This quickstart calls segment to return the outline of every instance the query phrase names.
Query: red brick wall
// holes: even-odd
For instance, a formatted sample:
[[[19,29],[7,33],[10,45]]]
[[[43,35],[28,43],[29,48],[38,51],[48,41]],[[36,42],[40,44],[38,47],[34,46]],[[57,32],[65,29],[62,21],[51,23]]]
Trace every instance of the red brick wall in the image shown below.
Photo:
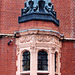
[[[3,38],[1,39],[0,40],[0,75],[16,75],[16,47],[14,43],[15,43],[14,40],[13,38],[12,40],[14,41],[11,43],[12,44],[8,46],[7,44],[10,40],[11,38]]]
[[[1,8],[2,4],[1,6],[2,2],[1,0],[0,1],[0,33],[1,31]]]
[[[28,21],[30,22],[21,23],[20,26],[20,30],[31,29],[41,29],[52,30],[59,31],[59,30],[58,26],[51,22],[39,21]]]
[[[54,8],[57,13],[57,19],[61,20],[60,21],[60,25],[57,29],[56,26],[54,26],[51,22],[51,24],[47,22],[48,23],[39,21],[37,22],[33,22],[32,20],[33,24],[29,22],[29,26],[26,22],[25,24],[23,27],[25,26],[25,29],[28,29],[30,27],[31,28],[38,28],[38,27],[38,23],[40,28],[44,28],[48,29],[50,26],[50,29],[54,29],[55,30],[56,28],[56,32],[59,28],[61,34],[62,33],[63,34],[67,37],[73,37],[74,31],[74,24],[75,26],[74,22],[74,18],[73,20],[74,16],[74,12],[73,14],[74,8],[74,3],[73,5],[74,1],[75,0],[62,0],[64,1],[60,0],[52,0],[53,5],[54,3]],[[1,29],[0,27],[1,33],[13,33],[15,31],[19,30],[19,28],[22,24],[21,25],[19,24],[18,23],[18,16],[22,15],[21,14],[21,9],[24,8],[24,1],[26,0],[17,0],[19,1],[15,0],[2,0],[1,4],[0,8],[1,6],[0,15],[1,13],[1,18],[0,19],[1,19],[0,23]],[[37,26],[37,27],[35,27],[35,23]],[[32,24],[32,27],[31,26]]]
[[[75,0],[73,0],[73,23],[74,29],[73,27],[74,33],[74,39],[75,37]]]
[[[21,12],[21,8],[25,7],[24,6],[24,0],[2,0],[2,4],[1,2],[2,5],[0,5],[1,6],[1,10],[0,15],[1,13],[1,19],[0,17],[1,21],[0,20],[1,26],[0,24],[1,28],[1,30],[0,28],[2,34],[3,33],[13,33],[13,32],[18,30],[19,28],[18,20],[18,16],[20,16]]]
[[[73,15],[74,9],[73,11],[74,5],[73,4],[75,1],[73,0],[52,0],[52,1],[54,5],[55,10],[57,13],[57,17],[60,21],[60,26],[59,27],[60,33],[65,35],[67,37],[73,37],[74,31],[73,33],[74,24],[73,26],[73,21],[74,13]]]
[[[61,52],[61,75],[75,75],[75,42],[69,42],[65,41],[64,43],[63,41]]]

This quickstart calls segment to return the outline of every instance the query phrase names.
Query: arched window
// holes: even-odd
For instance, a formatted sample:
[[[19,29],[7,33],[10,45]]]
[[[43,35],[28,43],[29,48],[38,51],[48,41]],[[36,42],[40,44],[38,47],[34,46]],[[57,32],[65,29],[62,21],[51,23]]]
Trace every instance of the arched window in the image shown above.
[[[30,52],[29,51],[25,51],[23,54],[23,58],[22,63],[23,61],[22,68],[23,66],[23,71],[27,71],[30,70]]]
[[[57,60],[58,54],[59,53],[55,52],[55,72],[57,72],[57,67],[58,69],[57,63],[58,65],[58,58]]]
[[[38,54],[38,70],[48,70],[48,55],[46,51],[42,50],[43,51],[39,51]]]

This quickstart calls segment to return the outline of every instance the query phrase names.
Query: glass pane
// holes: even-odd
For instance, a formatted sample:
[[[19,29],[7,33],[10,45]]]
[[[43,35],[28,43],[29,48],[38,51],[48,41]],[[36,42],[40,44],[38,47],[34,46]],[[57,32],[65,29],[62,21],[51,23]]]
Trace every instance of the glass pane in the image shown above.
[[[43,67],[43,70],[48,70],[48,66],[46,65],[41,66]]]
[[[25,61],[23,61],[23,65],[26,65],[28,63]]]
[[[27,69],[27,67],[25,66],[23,66],[23,71],[26,71]]]
[[[41,55],[39,55],[38,59],[41,59]]]
[[[46,64],[48,62],[45,60],[44,59],[43,64]]]

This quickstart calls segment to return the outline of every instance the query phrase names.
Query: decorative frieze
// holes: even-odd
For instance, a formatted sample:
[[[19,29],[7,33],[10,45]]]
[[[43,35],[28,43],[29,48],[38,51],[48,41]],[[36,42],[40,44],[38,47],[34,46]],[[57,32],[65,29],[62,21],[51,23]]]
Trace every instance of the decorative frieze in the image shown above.
[[[48,42],[53,41],[52,36],[44,35],[37,35],[36,37],[36,41],[39,42]]]
[[[24,43],[29,42],[32,40],[32,36],[30,35],[26,35],[28,36],[23,36],[19,38],[20,42],[20,43]]]

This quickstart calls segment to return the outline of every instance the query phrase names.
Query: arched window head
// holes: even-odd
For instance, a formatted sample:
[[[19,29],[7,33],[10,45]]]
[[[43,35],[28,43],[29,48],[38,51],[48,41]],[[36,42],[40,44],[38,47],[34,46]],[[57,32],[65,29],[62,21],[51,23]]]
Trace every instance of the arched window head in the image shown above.
[[[48,70],[48,55],[46,51],[42,50],[43,51],[39,51],[38,54],[38,70]]]
[[[23,71],[27,71],[30,70],[30,52],[29,51],[25,51],[23,54],[23,58],[22,63],[23,61],[22,68],[23,66]]]

